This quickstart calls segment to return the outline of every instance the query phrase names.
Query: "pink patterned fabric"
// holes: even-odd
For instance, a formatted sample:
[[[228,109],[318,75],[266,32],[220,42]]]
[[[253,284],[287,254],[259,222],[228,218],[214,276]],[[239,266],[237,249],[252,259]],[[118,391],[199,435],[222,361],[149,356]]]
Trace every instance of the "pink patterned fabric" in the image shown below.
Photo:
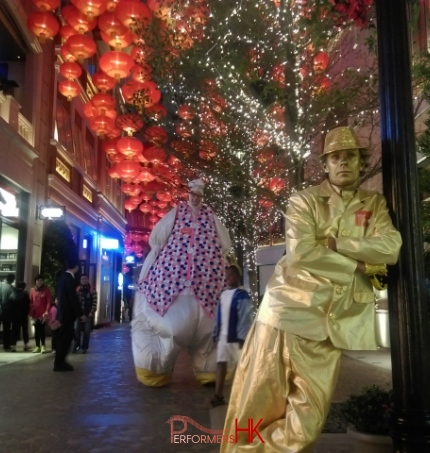
[[[217,233],[213,211],[208,207],[202,204],[194,223],[191,208],[188,204],[179,203],[174,226],[167,242],[161,251],[156,261],[151,267],[145,279],[141,288],[146,299],[152,308],[162,316],[165,314],[174,301],[175,297],[186,287],[190,287],[199,303],[210,318],[214,317],[218,298],[224,287],[225,266],[220,243]]]

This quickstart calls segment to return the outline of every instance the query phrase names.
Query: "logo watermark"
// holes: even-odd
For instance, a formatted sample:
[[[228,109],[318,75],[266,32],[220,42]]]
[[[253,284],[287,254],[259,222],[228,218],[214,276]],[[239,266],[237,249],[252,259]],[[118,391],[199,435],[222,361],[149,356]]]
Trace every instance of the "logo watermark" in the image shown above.
[[[253,443],[256,436],[262,444],[264,441],[257,429],[264,419],[259,420],[255,424],[253,419],[248,419],[246,428],[238,426],[238,419],[235,419],[235,425],[233,429],[229,430],[216,430],[205,427],[189,417],[181,415],[174,415],[165,422],[170,425],[170,437],[171,443],[180,444],[211,444],[234,443],[238,443],[239,433],[247,433],[247,443]],[[201,434],[186,434],[189,424],[201,431]],[[175,429],[175,422],[183,424],[179,427]]]

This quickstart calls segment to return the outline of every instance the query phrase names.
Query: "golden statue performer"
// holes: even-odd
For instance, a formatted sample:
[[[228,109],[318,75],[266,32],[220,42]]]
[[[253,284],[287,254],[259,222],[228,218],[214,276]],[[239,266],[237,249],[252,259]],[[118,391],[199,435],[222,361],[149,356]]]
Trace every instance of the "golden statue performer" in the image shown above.
[[[342,349],[355,350],[377,350],[375,335],[375,300],[370,276],[386,274],[386,265],[396,264],[401,244],[401,238],[391,221],[383,194],[358,188],[360,175],[365,169],[366,149],[361,146],[355,133],[350,127],[338,127],[328,132],[321,158],[324,172],[329,177],[319,185],[295,193],[291,196],[286,216],[286,254],[277,264],[250,332],[245,343],[232,388],[225,425],[230,441],[221,445],[221,453],[253,452],[306,453],[311,451],[324,425],[337,381]]]

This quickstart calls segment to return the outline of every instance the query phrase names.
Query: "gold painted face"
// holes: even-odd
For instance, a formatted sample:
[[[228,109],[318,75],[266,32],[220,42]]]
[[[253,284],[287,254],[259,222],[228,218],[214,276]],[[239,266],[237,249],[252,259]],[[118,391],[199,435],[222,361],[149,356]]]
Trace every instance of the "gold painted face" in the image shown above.
[[[323,165],[324,172],[328,174],[329,181],[335,186],[348,190],[356,188],[359,184],[360,172],[364,165],[363,160],[358,149],[352,149],[348,150],[336,151],[326,155],[324,164]]]

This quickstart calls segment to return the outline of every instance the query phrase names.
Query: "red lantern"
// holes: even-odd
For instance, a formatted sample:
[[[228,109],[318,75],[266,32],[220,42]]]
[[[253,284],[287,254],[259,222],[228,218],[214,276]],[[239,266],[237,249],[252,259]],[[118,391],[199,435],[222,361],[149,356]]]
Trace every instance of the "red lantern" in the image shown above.
[[[146,169],[141,170],[141,171],[139,175],[139,179],[145,184],[146,184],[154,180],[155,178],[155,176],[150,172]]]
[[[114,109],[116,104],[115,100],[112,96],[107,93],[97,93],[93,95],[90,101],[93,107],[96,109],[97,115],[105,115],[108,110]]]
[[[115,166],[108,168],[108,174],[111,178],[116,179],[120,178],[120,176]]]
[[[143,156],[150,162],[154,165],[156,166],[161,163],[166,159],[166,155],[165,151],[161,148],[157,147],[152,147],[145,149],[143,152]]]
[[[153,51],[150,47],[146,46],[142,43],[138,44],[140,45],[137,45],[131,49],[130,54],[130,55],[137,64],[141,64],[150,56]]]
[[[146,204],[148,203],[143,203],[139,206],[139,210],[145,214],[149,213],[150,209],[151,209],[150,205]]]
[[[139,253],[140,252],[143,250],[143,247],[137,244],[133,245],[132,248],[133,252]]]
[[[112,153],[108,154],[109,161],[114,164],[117,164],[125,160],[125,156],[121,155],[123,154],[115,153]]]
[[[142,198],[136,195],[131,195],[133,196],[130,196],[129,200],[137,206],[138,205],[142,202]]]
[[[121,177],[127,180],[135,177],[139,174],[141,167],[139,163],[134,161],[126,160],[124,161],[116,165],[117,169],[117,170]]]
[[[56,9],[60,4],[60,0],[31,0],[32,2],[39,10],[44,11],[52,11]]]
[[[317,72],[325,71],[329,63],[330,59],[329,55],[324,52],[320,52],[314,57],[313,61],[314,71]]]
[[[119,152],[126,156],[126,158],[130,158],[138,155],[142,153],[143,149],[143,145],[141,141],[133,137],[123,137],[118,140],[117,144],[117,148]]]
[[[139,64],[136,64],[131,68],[130,73],[131,77],[135,80],[139,82],[144,82],[149,79],[151,75],[152,69],[150,66],[143,63]]]
[[[149,220],[150,222],[155,224],[159,219],[158,216],[154,215],[151,215],[149,218]]]
[[[264,208],[269,208],[273,206],[273,202],[269,201],[267,198],[263,197],[260,201],[259,199],[259,204]]]
[[[126,200],[124,203],[124,208],[130,212],[137,208],[137,206],[133,203],[129,201],[131,200]],[[132,246],[135,247],[137,246]]]
[[[107,6],[106,10],[109,12],[114,12],[120,0],[107,0]]]
[[[115,12],[118,18],[128,29],[138,22],[149,23],[152,18],[151,13],[148,7],[143,3],[138,2],[131,0],[122,0],[120,4],[120,8],[116,8]]]
[[[115,86],[116,82],[114,78],[111,77],[105,73],[101,71],[97,71],[92,77],[92,80],[97,89],[98,89],[103,92],[107,92],[106,91],[111,89]]]
[[[117,149],[116,144],[117,146],[118,139],[113,139],[105,141],[104,141],[101,146],[103,151],[108,155],[111,154],[115,154],[117,153]]]
[[[143,200],[148,201],[152,199],[153,193],[145,189],[145,190],[141,195]],[[151,209],[151,206],[148,204],[146,204],[149,208],[147,212]]]
[[[161,19],[165,19],[168,18],[170,13],[171,9],[175,2],[172,0],[147,0],[147,2],[148,6],[155,16]]]
[[[79,78],[82,73],[82,69],[80,65],[74,62],[65,62],[60,65],[59,71],[65,78],[70,79]]]
[[[121,137],[121,133],[122,133],[121,129],[117,128],[118,127],[114,127],[108,131],[106,135],[107,137],[111,139],[113,138],[117,138]]]
[[[170,202],[172,199],[171,194],[168,192],[157,192],[156,195],[157,199],[163,202]]]
[[[121,89],[121,93],[126,103],[131,104],[133,103],[134,95],[135,91],[134,82],[133,80],[127,82],[122,85]]]
[[[65,44],[61,46],[60,51],[61,56],[63,57],[65,61],[74,62],[76,62],[77,59],[71,54],[66,45],[67,44]]]
[[[144,137],[153,144],[160,145],[167,142],[168,140],[168,135],[166,131],[163,127],[159,126],[150,126],[145,130],[144,135]]]
[[[117,17],[115,13],[110,12],[106,12],[98,18],[98,26],[100,30],[111,37],[124,35],[123,34],[128,30]]]
[[[123,52],[117,51],[111,51],[106,53],[100,58],[99,63],[100,68],[107,74],[117,80],[128,76],[131,68],[134,64],[133,60],[130,56]]]
[[[78,34],[69,37],[65,44],[70,53],[82,64],[84,59],[88,58],[94,55],[97,49],[94,40],[88,36],[82,34]]]
[[[78,33],[69,25],[65,25],[60,28],[60,35],[66,42],[69,37],[74,35]]]
[[[68,5],[63,7],[61,11],[64,19],[69,25],[79,33],[82,34],[90,31],[94,29],[98,23],[96,19],[89,20],[87,16],[79,11],[74,5]]]
[[[117,118],[116,123],[118,127],[125,131],[130,135],[139,130],[143,127],[143,122],[140,116],[136,114],[124,114],[126,115],[121,115]]]
[[[154,192],[161,191],[169,189],[169,188],[166,184],[156,181],[150,181],[146,186],[145,190]]]
[[[122,92],[125,98],[126,102],[131,103],[139,107],[140,109],[147,108],[159,102],[161,98],[161,92],[157,89],[157,85],[151,81],[146,81],[142,83],[137,81],[129,82],[122,87]]]
[[[122,185],[121,189],[123,192],[131,197],[135,196],[135,197],[139,195],[141,191],[141,187],[138,185],[126,183]],[[142,200],[141,198],[140,201],[136,204],[139,204]]]
[[[281,178],[277,177],[273,177],[275,178],[271,178],[269,182],[269,189],[275,193],[276,194],[280,192],[284,187],[285,185],[285,183]]]
[[[145,115],[152,119],[156,120],[160,120],[165,117],[167,116],[167,110],[164,106],[164,105],[158,103],[148,107],[145,111]]]
[[[183,141],[177,140],[173,140],[170,145],[177,152],[187,157],[195,152],[195,149],[188,143]]]
[[[27,21],[27,25],[29,29],[32,33],[38,37],[40,42],[43,43],[48,39],[53,38],[58,32],[60,28],[60,24],[51,12],[45,12],[41,11],[39,12],[34,12],[29,15]]]
[[[111,36],[101,31],[101,36],[103,41],[107,43],[110,46],[118,50],[125,48],[131,45],[132,41],[132,35],[127,29],[124,34]]]
[[[192,119],[194,118],[196,114],[194,109],[192,106],[188,105],[181,105],[178,110],[177,115],[182,119]]]
[[[90,126],[91,130],[95,132],[102,140],[110,129],[114,128],[114,122],[112,119],[105,115],[101,116],[96,116],[90,119]]]
[[[99,115],[103,116],[102,113],[90,102],[84,104],[83,111],[84,115],[89,119]],[[115,120],[117,115],[117,111],[113,109],[109,109],[104,112],[104,115],[112,119],[113,120]],[[109,131],[110,134],[113,131]]]
[[[84,0],[71,0],[71,2],[77,7],[79,11],[86,15],[91,21],[95,16],[99,16],[106,10],[107,6],[107,0],[90,0],[92,1]]]
[[[71,80],[64,80],[59,83],[58,88],[59,92],[66,97],[68,101],[71,101],[74,97],[78,96],[80,92],[80,88],[79,84],[75,81]]]
[[[192,137],[193,133],[192,127],[190,124],[184,123],[180,123],[182,124],[177,125],[175,129],[176,133],[181,137],[185,138],[189,138]]]

